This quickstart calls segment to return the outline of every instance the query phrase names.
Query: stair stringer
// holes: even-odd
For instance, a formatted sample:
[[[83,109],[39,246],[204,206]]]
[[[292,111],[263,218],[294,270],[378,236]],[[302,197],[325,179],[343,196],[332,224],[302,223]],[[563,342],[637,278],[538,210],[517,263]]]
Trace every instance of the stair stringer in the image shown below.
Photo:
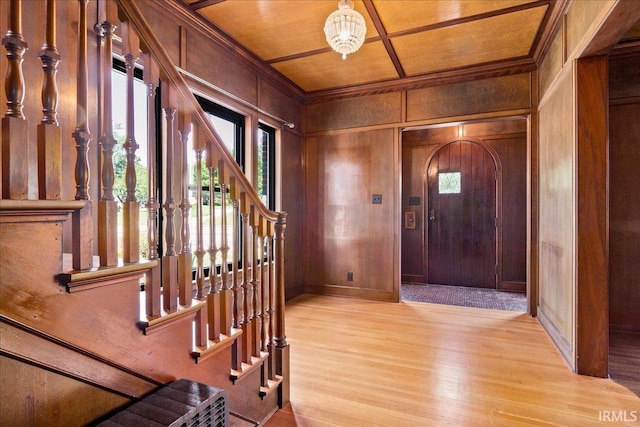
[[[235,386],[230,382],[231,346],[196,364],[191,355],[193,348],[193,319],[192,314],[150,335],[144,335],[137,325],[140,318],[140,272],[101,278],[99,286],[71,293],[55,279],[62,270],[62,227],[65,217],[31,217],[25,211],[3,212],[0,224],[0,272],[0,315],[12,322],[69,345],[98,360],[108,361],[160,384],[167,384],[179,378],[187,378],[224,389],[228,392],[230,410],[252,420],[261,421],[268,417],[278,405],[275,398],[260,400],[260,369]],[[114,385],[98,384],[90,379],[85,380],[115,392],[119,388]],[[50,365],[49,369],[63,371],[62,366]],[[7,402],[2,405],[20,404],[20,402]]]

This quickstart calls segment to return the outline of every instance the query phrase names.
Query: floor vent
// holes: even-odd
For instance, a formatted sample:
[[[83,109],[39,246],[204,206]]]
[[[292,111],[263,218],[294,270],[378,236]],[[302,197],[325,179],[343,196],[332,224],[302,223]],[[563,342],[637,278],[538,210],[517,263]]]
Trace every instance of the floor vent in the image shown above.
[[[228,399],[227,393],[221,389],[185,379],[180,379],[157,391],[98,425],[102,427],[121,426],[131,427],[136,426],[191,427],[227,427],[229,418]]]

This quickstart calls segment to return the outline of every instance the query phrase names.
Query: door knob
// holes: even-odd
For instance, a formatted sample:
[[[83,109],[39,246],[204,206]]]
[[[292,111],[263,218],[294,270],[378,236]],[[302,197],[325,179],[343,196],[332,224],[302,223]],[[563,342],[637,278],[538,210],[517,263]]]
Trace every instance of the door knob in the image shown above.
[[[435,211],[436,210],[432,209],[430,211],[429,217],[429,221],[435,221]]]

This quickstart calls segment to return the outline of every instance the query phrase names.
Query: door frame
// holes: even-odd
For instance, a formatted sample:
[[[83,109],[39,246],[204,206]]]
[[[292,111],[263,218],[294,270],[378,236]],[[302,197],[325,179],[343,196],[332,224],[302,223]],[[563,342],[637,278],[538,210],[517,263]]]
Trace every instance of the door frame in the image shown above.
[[[496,169],[495,215],[497,219],[495,242],[496,278],[496,283],[494,289],[498,289],[502,279],[502,183],[502,164],[499,156],[493,147],[478,139],[461,136],[454,139],[439,144],[428,156],[422,168],[423,201],[424,200],[422,216],[425,220],[423,222],[423,246],[424,250],[423,267],[423,276],[426,283],[429,283],[429,240],[427,220],[429,207],[428,176],[428,170],[432,160],[443,148],[453,143],[464,141],[477,144],[487,151],[493,159]]]

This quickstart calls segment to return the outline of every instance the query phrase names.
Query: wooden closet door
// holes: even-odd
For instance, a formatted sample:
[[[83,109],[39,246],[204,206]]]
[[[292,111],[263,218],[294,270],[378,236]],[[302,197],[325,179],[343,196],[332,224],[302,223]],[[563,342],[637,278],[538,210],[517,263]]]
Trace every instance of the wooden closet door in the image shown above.
[[[428,202],[426,209],[428,249],[427,259],[428,283],[489,288],[496,288],[496,181],[497,177],[495,160],[483,146],[470,141],[456,141],[446,145],[436,153],[429,164],[427,176]]]

